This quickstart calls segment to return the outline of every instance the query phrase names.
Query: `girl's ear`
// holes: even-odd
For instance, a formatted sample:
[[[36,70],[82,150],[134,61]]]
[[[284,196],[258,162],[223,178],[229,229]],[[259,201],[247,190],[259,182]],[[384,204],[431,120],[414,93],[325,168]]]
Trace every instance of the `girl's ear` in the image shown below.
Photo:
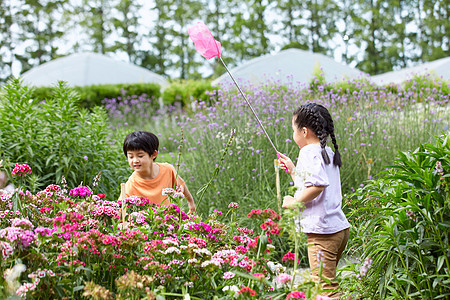
[[[302,127],[302,133],[304,136],[305,138],[307,136],[309,132],[308,133],[308,128],[306,127]]]

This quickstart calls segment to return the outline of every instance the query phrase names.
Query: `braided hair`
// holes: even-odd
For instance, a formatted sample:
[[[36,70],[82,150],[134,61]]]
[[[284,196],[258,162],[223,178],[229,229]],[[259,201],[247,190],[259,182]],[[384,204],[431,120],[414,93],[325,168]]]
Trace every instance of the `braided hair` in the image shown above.
[[[326,108],[319,104],[309,103],[300,106],[293,114],[294,118],[294,122],[299,129],[305,127],[313,131],[319,139],[322,150],[321,154],[326,164],[330,164],[330,159],[325,149],[328,136],[330,136],[334,147],[335,153],[333,161],[334,165],[341,167],[342,165],[341,159],[334,131],[334,127],[332,117]]]

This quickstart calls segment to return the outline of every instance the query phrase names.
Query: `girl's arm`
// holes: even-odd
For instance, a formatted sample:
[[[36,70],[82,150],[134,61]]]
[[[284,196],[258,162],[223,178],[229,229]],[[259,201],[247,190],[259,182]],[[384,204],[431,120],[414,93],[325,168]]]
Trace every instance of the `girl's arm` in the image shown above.
[[[301,203],[305,204],[315,199],[325,188],[325,186],[310,186],[308,187],[302,191],[298,198],[295,198],[291,196],[285,196],[283,200],[283,203],[282,208],[290,208],[292,209],[296,207],[295,203],[303,202]]]
[[[289,157],[279,152],[278,153],[280,157],[278,158],[280,166],[283,170],[286,170],[291,176],[292,180],[295,180],[295,166]]]

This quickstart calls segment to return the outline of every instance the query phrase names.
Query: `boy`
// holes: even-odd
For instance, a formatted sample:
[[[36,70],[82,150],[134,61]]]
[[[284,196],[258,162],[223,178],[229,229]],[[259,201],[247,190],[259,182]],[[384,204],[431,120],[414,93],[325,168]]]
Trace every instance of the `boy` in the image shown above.
[[[167,163],[158,163],[154,162],[158,153],[159,141],[156,135],[152,133],[144,131],[136,131],[127,135],[124,141],[123,148],[124,153],[128,160],[129,165],[134,171],[125,184],[119,199],[120,200],[130,196],[139,196],[148,198],[153,203],[160,205],[164,205],[170,203],[166,195],[161,194],[164,188],[171,188],[178,187],[185,196],[187,200],[190,214],[194,214],[196,207],[193,198],[185,184],[184,180],[176,174],[175,168],[171,165]]]

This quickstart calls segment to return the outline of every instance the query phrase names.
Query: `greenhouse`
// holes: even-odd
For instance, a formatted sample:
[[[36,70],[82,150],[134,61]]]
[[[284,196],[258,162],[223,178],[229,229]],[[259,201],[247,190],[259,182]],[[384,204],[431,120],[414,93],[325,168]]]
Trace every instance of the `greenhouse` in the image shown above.
[[[167,85],[167,81],[161,76],[144,68],[125,62],[113,59],[97,53],[77,53],[53,60],[36,67],[22,74],[23,79],[25,84],[35,86],[50,86],[61,80],[66,82],[71,86],[82,86],[104,84],[135,83],[157,83],[163,87]]]
[[[437,77],[446,80],[450,80],[450,57],[444,58],[421,64],[417,66],[406,68],[400,70],[388,72],[383,74],[372,76],[371,78],[373,82],[380,85],[392,83],[400,83],[410,79],[416,75]]]
[[[281,51],[274,55],[266,55],[252,59],[245,63],[232,69],[231,72],[236,79],[254,84],[265,82],[268,80],[277,81],[284,84],[294,83],[299,82],[303,83],[308,82],[314,77],[316,69],[320,67],[324,75],[327,82],[335,82],[344,79],[353,79],[364,75],[361,71],[338,62],[333,59],[322,54],[292,48]],[[232,80],[226,72],[211,83],[214,85],[223,84]]]

